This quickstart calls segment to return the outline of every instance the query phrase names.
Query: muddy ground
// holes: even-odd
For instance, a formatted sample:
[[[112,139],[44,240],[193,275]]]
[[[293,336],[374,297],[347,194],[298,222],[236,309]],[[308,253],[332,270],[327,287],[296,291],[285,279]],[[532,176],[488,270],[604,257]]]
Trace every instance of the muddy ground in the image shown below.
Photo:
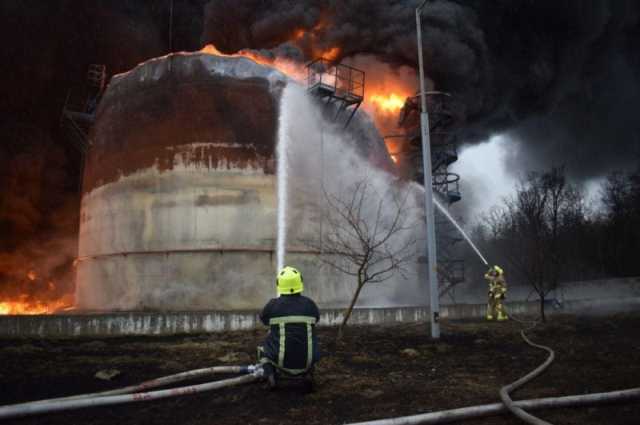
[[[317,368],[315,393],[303,395],[294,389],[272,392],[257,384],[168,400],[65,412],[16,420],[11,423],[31,424],[335,424],[496,402],[500,386],[514,380],[543,361],[546,353],[526,346],[518,335],[519,324],[515,323],[466,322],[443,322],[443,338],[438,344],[430,341],[426,324],[350,328],[341,344],[334,343],[335,329],[321,328],[319,334],[325,356]],[[0,404],[5,404],[110,389],[190,369],[226,364],[246,364],[253,360],[256,345],[266,332],[260,331],[180,336],[53,340],[0,340]],[[533,398],[615,390],[640,386],[640,313],[597,318],[553,317],[549,323],[530,332],[531,339],[556,349],[557,360],[544,375],[516,394],[515,398]],[[538,411],[538,415],[555,424],[640,424],[640,402],[593,408]],[[465,422],[477,424],[517,424],[517,420],[505,416]],[[98,380],[94,375],[102,369],[116,369],[122,373],[111,381]]]

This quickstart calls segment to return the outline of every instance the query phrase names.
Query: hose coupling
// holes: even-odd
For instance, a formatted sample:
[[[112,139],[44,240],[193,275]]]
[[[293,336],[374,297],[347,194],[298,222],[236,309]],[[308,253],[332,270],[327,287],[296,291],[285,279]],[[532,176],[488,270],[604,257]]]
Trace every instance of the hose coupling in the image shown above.
[[[254,376],[260,378],[264,376],[264,370],[262,366],[262,364],[255,364],[257,365],[252,365],[248,366],[248,371]]]

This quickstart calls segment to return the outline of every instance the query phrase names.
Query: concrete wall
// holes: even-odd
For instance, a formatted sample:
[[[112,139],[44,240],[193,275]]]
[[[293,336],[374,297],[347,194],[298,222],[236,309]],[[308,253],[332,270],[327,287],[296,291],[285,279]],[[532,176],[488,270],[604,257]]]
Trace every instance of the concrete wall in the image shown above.
[[[0,338],[35,337],[93,337],[139,335],[165,335],[185,333],[196,333],[254,329],[262,327],[255,311],[237,311],[235,312],[127,312],[86,315],[10,316],[0,316]],[[547,314],[596,314],[631,311],[640,311],[640,294],[628,297],[565,300],[562,304],[551,299],[547,304]],[[362,325],[408,323],[427,321],[429,317],[428,307],[398,307],[396,308],[361,308],[354,311],[350,323]],[[483,318],[486,312],[486,304],[457,304],[441,306],[441,318],[446,319],[476,319]],[[536,315],[539,310],[538,302],[520,302],[507,302],[508,311],[516,315]],[[343,310],[335,309],[324,309],[321,313],[320,326],[335,326],[341,323]]]

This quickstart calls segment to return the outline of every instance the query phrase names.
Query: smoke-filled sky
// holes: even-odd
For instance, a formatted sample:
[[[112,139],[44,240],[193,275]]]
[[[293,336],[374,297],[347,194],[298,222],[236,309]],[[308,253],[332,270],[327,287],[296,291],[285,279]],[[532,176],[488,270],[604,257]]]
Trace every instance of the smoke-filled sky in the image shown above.
[[[453,93],[460,104],[458,112],[463,119],[463,139],[467,144],[487,140],[491,135],[506,132],[510,139],[522,142],[509,166],[521,169],[538,169],[564,163],[573,177],[583,179],[601,175],[617,167],[631,167],[637,164],[640,153],[640,121],[636,117],[640,104],[640,56],[637,50],[640,40],[640,3],[632,0],[589,1],[577,0],[542,1],[485,0],[435,0],[427,3],[423,18],[426,67],[428,75],[438,89]],[[383,0],[373,2],[362,0],[248,1],[212,0],[205,7],[203,43],[213,43],[222,51],[233,52],[243,49],[267,49],[296,58],[309,59],[315,52],[340,47],[339,59],[368,54],[393,66],[417,66],[414,9],[417,1]]]

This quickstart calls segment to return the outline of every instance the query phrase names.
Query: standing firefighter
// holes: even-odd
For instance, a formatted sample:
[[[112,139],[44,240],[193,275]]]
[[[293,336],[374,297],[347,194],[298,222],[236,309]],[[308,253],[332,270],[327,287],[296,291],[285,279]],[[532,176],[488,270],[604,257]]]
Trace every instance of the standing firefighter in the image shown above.
[[[320,358],[315,330],[315,326],[319,319],[319,311],[314,301],[302,295],[303,289],[303,277],[297,269],[286,266],[278,273],[276,283],[279,297],[270,300],[266,305],[260,315],[262,323],[269,326],[269,333],[262,347],[258,347],[259,360],[263,365],[264,371],[270,387],[274,387],[276,383],[276,376],[286,376],[290,377],[303,376],[310,372],[314,364]]]
[[[487,320],[493,320],[495,316],[498,321],[507,320],[507,317],[504,309],[503,302],[507,290],[507,286],[504,277],[504,271],[499,266],[495,265],[487,271],[484,276],[488,281],[489,287],[488,298]]]

